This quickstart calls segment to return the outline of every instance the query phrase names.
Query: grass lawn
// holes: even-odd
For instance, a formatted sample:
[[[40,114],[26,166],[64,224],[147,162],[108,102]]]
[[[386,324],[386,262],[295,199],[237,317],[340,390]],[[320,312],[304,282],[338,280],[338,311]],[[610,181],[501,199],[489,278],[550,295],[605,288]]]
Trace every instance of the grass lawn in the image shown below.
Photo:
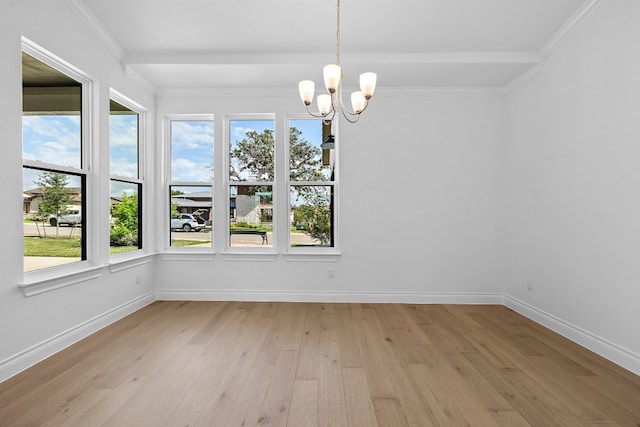
[[[43,257],[72,257],[79,258],[81,255],[81,248],[80,239],[76,237],[69,238],[61,237],[57,239],[48,237],[24,236],[24,256]],[[110,254],[116,254],[138,250],[137,246],[118,246],[116,247],[110,247]]]
[[[24,256],[55,257],[81,257],[81,248],[80,239],[75,237],[69,238],[62,237],[57,239],[48,237],[26,236],[24,238]]]
[[[210,241],[196,240],[177,240],[177,239],[171,241],[171,246],[174,247],[183,247],[187,246],[204,244],[211,243]]]
[[[111,255],[123,253],[130,252],[137,250],[138,250],[138,246],[111,246],[110,249],[110,253]]]

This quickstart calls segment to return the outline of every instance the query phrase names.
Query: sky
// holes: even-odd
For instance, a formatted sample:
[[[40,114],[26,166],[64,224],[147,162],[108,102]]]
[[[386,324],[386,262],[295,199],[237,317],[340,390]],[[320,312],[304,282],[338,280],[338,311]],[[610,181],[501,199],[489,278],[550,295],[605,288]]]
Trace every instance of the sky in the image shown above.
[[[23,158],[31,160],[37,160],[57,165],[81,168],[81,136],[79,115],[60,116],[56,115],[24,115],[23,120]],[[171,136],[171,181],[194,182],[209,182],[213,181],[214,139],[214,121],[181,121],[172,121]],[[138,162],[137,137],[138,133],[137,115],[111,115],[110,126],[110,174],[122,177],[137,178]],[[260,132],[266,129],[275,130],[274,120],[235,120],[229,122],[230,128],[231,143],[234,144],[246,137],[246,131],[253,130]],[[314,145],[320,146],[321,140],[321,127],[318,120],[300,120],[291,120],[291,125],[301,130],[304,138]],[[37,188],[34,182],[37,178],[38,172],[30,169],[24,169],[23,190]],[[120,195],[132,192],[135,187],[112,182],[112,195]],[[71,175],[71,186],[79,186],[79,180]]]

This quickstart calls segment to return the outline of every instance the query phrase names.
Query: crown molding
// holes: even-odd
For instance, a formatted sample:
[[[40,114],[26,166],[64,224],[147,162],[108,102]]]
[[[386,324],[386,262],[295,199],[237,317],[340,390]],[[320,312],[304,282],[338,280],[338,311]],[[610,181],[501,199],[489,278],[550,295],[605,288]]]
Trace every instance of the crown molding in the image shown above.
[[[544,57],[548,57],[567,40],[568,40],[575,31],[606,1],[604,0],[589,0],[582,5],[551,37],[540,50],[540,54]]]
[[[158,90],[157,86],[152,83],[136,71],[130,67],[125,66],[123,69],[125,75],[148,91],[155,94]]]
[[[87,8],[81,0],[66,0],[66,2],[71,9],[78,15],[85,24],[98,38],[106,47],[113,56],[119,61],[125,56],[125,52],[113,37],[102,25],[92,12]]]
[[[544,62],[536,64],[521,74],[505,86],[502,90],[506,93],[513,91],[523,86],[536,78],[541,75],[544,68]]]

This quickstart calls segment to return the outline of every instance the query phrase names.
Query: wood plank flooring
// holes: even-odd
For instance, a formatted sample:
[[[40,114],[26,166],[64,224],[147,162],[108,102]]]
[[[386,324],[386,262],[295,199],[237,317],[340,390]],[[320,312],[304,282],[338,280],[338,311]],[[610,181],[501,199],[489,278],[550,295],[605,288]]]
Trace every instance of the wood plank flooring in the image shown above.
[[[510,426],[640,426],[640,378],[502,306],[211,302],[156,302],[0,384],[0,426],[266,426]]]

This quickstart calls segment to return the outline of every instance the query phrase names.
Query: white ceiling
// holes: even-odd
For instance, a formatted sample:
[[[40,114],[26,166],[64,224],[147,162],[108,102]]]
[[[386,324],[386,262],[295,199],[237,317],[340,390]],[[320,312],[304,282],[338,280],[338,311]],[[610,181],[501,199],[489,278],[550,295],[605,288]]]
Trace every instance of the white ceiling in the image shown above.
[[[311,79],[321,84],[321,66],[335,62],[336,0],[241,0],[225,1],[203,0],[68,0],[129,70],[133,70],[160,89],[231,88],[289,88],[296,92],[298,80]],[[546,54],[566,36],[598,4],[599,0],[396,0],[392,1],[342,0],[341,57],[346,86],[356,85],[359,72],[372,71],[378,73],[378,88],[452,87],[507,87],[532,68],[542,63]]]

